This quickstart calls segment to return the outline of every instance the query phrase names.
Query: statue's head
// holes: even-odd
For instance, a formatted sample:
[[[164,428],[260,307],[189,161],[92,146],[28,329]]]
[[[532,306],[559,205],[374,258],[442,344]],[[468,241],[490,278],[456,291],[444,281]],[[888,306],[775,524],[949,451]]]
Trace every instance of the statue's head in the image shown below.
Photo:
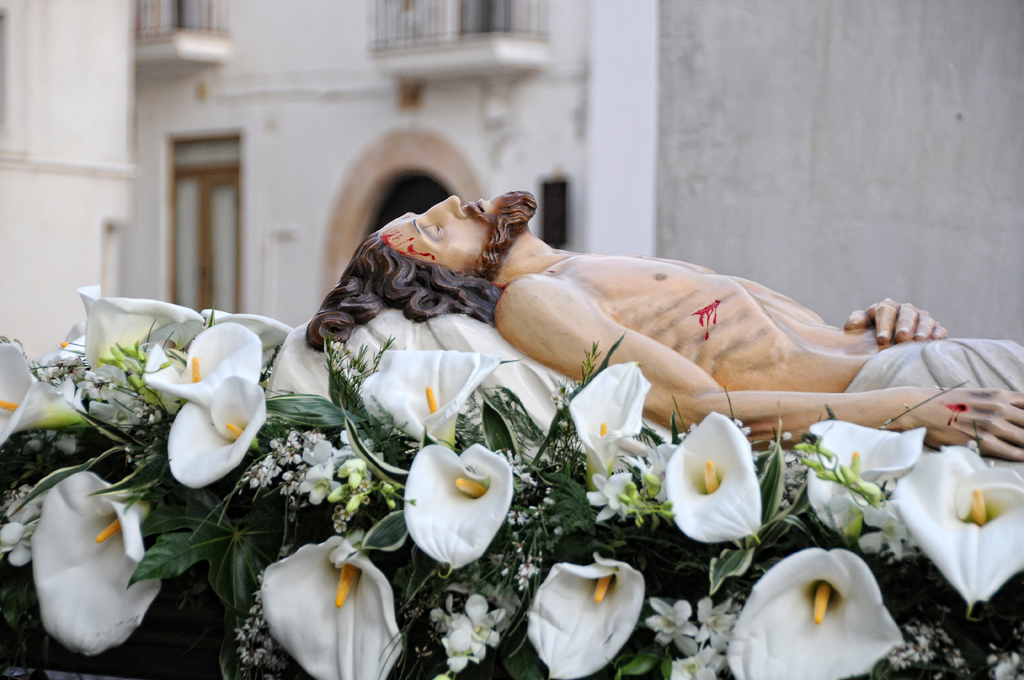
[[[339,282],[324,300],[319,311],[307,326],[306,341],[311,346],[320,350],[326,340],[346,341],[358,325],[365,324],[386,309],[401,309],[406,319],[424,321],[443,314],[460,313],[493,324],[493,312],[501,291],[492,281],[501,268],[505,255],[517,237],[527,231],[527,223],[536,211],[536,199],[528,192],[511,192],[488,201],[464,204],[453,196],[419,215],[408,213],[368,236],[355,252]]]

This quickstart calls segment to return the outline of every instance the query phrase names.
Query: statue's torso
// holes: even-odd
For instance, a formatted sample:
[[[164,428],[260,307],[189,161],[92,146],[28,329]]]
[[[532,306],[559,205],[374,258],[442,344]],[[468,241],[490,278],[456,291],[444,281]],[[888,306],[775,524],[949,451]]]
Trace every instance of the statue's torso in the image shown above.
[[[825,324],[818,316],[788,298],[747,280],[720,275],[695,265],[651,258],[583,255],[570,257],[542,272],[518,278],[509,285],[564,290],[565,296],[540,296],[541,304],[564,305],[566,315],[573,315],[572,306],[592,299],[608,317],[622,326],[655,340],[695,363],[726,389],[771,389],[838,392],[843,391],[865,362],[878,351],[871,333],[848,333]]]

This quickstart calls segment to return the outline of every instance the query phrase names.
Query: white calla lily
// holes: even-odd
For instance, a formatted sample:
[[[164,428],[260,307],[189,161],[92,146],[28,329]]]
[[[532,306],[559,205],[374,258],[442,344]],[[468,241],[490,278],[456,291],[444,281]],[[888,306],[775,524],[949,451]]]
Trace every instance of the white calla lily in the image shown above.
[[[140,526],[147,506],[139,502],[129,505],[110,497],[92,495],[111,486],[93,473],[79,472],[58,483],[44,497],[41,519],[32,537],[33,574],[43,628],[69,650],[88,655],[94,655],[124,642],[139,625],[147,609],[160,590],[160,580],[147,580],[128,586],[129,579],[145,553]]]
[[[756,533],[760,529],[762,510],[760,489],[749,441],[729,417],[712,412],[688,434],[668,462],[664,487],[668,500],[672,502],[675,522],[684,533],[693,540],[708,543],[737,540]]]
[[[438,562],[447,563],[455,570],[476,560],[484,553],[505,520],[513,497],[513,473],[506,459],[477,443],[459,455],[442,445],[425,446],[414,458],[406,484],[404,514],[409,534],[418,547]]]
[[[651,385],[643,376],[637,361],[611,365],[593,378],[571,401],[568,408],[579,438],[587,453],[587,477],[589,490],[593,490],[591,480],[595,474],[610,475],[620,441],[638,435],[642,429],[644,401]]]
[[[398,658],[401,648],[401,638],[395,617],[393,593],[387,579],[368,558],[340,537],[335,536],[318,545],[305,545],[294,554],[268,567],[264,574],[262,589],[263,614],[273,638],[316,680],[364,680],[387,677]]]
[[[884,605],[878,585],[867,564],[854,553],[839,549],[828,551],[811,547],[788,556],[767,571],[754,587],[736,622],[728,648],[728,662],[735,680],[835,680],[869,672],[876,661],[894,647],[903,643],[902,634]]]
[[[259,382],[262,365],[262,344],[256,334],[239,324],[223,324],[207,329],[195,337],[188,349],[184,371],[179,371],[174,365],[161,369],[167,360],[166,355],[160,347],[152,347],[147,358],[145,382],[161,392],[209,407],[212,401],[214,393],[227,377],[236,376],[253,383]]]
[[[816,423],[810,426],[810,432],[819,437],[821,446],[835,454],[841,465],[852,466],[855,453],[859,455],[862,479],[873,483],[892,482],[912,468],[920,457],[923,450],[926,427],[903,432],[894,432],[865,427],[842,421],[829,420]],[[808,498],[818,517],[824,520],[827,516],[826,507],[831,497],[850,493],[842,485],[818,478],[814,473],[808,473]]]
[[[293,328],[272,318],[253,314],[233,314],[211,309],[207,309],[200,312],[207,324],[212,314],[215,326],[222,323],[233,323],[241,325],[251,331],[259,337],[264,351],[269,350],[283,343]]]
[[[19,347],[3,342],[0,346],[0,448],[14,432],[33,429],[59,429],[81,422],[81,416],[73,407],[68,398],[74,399],[74,384],[57,388],[34,378]]]
[[[264,391],[258,384],[232,375],[222,381],[214,394],[209,408],[195,401],[185,404],[171,426],[167,447],[171,473],[180,483],[192,488],[201,488],[220,479],[241,462],[259,430],[266,421],[266,404]]]
[[[979,601],[987,601],[1011,577],[1024,568],[1024,544],[1020,539],[1024,526],[1024,480],[1014,470],[1004,467],[989,468],[978,454],[964,447],[944,447],[939,454],[924,456],[907,476],[900,480],[894,495],[901,517],[913,539],[970,606]]]
[[[94,369],[100,365],[100,359],[110,354],[111,348],[118,344],[124,347],[133,346],[137,342],[150,342],[159,343],[170,340],[180,347],[186,345],[203,327],[203,316],[192,310],[181,306],[155,300],[123,298],[102,298],[92,302],[88,307],[88,317],[85,338],[85,358]]]
[[[586,566],[564,563],[555,564],[536,594],[528,616],[528,638],[554,679],[580,678],[593,674],[613,661],[634,630],[643,606],[645,586],[643,575],[626,563],[595,555],[595,563]]]
[[[453,442],[458,411],[486,377],[500,365],[500,357],[486,354],[461,352],[452,350],[440,351],[389,350],[383,354],[378,372],[368,377],[363,384],[362,394],[366,407],[373,416],[382,417],[387,413],[394,418],[395,425],[416,439],[422,440],[425,431],[439,441]]]

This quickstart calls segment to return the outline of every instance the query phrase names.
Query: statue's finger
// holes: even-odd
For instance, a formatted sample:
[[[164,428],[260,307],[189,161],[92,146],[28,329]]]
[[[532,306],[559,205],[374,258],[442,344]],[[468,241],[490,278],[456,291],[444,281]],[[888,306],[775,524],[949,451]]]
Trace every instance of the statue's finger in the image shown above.
[[[844,325],[844,330],[849,331],[866,329],[870,324],[870,319],[864,310],[857,310],[849,316]]]
[[[876,329],[876,339],[879,347],[888,347],[892,342],[894,323],[896,319],[897,311],[895,307],[882,303],[876,310],[874,321]]]
[[[916,341],[925,341],[932,338],[932,334],[937,327],[936,321],[924,312],[920,312],[918,319],[917,327],[912,338]]]
[[[939,340],[947,338],[947,331],[942,327],[937,325],[935,329],[932,331],[931,338],[933,340]]]
[[[901,305],[895,324],[895,331],[893,335],[894,342],[899,343],[910,341],[913,337],[917,326],[919,317],[918,312],[912,305]]]

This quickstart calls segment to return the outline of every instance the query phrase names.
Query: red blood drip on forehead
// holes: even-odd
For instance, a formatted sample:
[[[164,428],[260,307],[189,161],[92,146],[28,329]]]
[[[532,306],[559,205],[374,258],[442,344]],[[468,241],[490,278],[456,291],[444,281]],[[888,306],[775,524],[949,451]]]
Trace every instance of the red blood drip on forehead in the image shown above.
[[[413,255],[419,255],[417,256],[427,257],[433,261],[437,259],[435,257],[432,253],[416,251],[413,245],[409,245],[406,249],[406,253]]]
[[[381,238],[388,247],[400,252],[404,251],[407,254],[419,256],[435,261],[436,259],[432,253],[417,251],[412,243],[416,237],[411,237],[404,238],[400,230],[396,228],[392,228],[382,233]]]

